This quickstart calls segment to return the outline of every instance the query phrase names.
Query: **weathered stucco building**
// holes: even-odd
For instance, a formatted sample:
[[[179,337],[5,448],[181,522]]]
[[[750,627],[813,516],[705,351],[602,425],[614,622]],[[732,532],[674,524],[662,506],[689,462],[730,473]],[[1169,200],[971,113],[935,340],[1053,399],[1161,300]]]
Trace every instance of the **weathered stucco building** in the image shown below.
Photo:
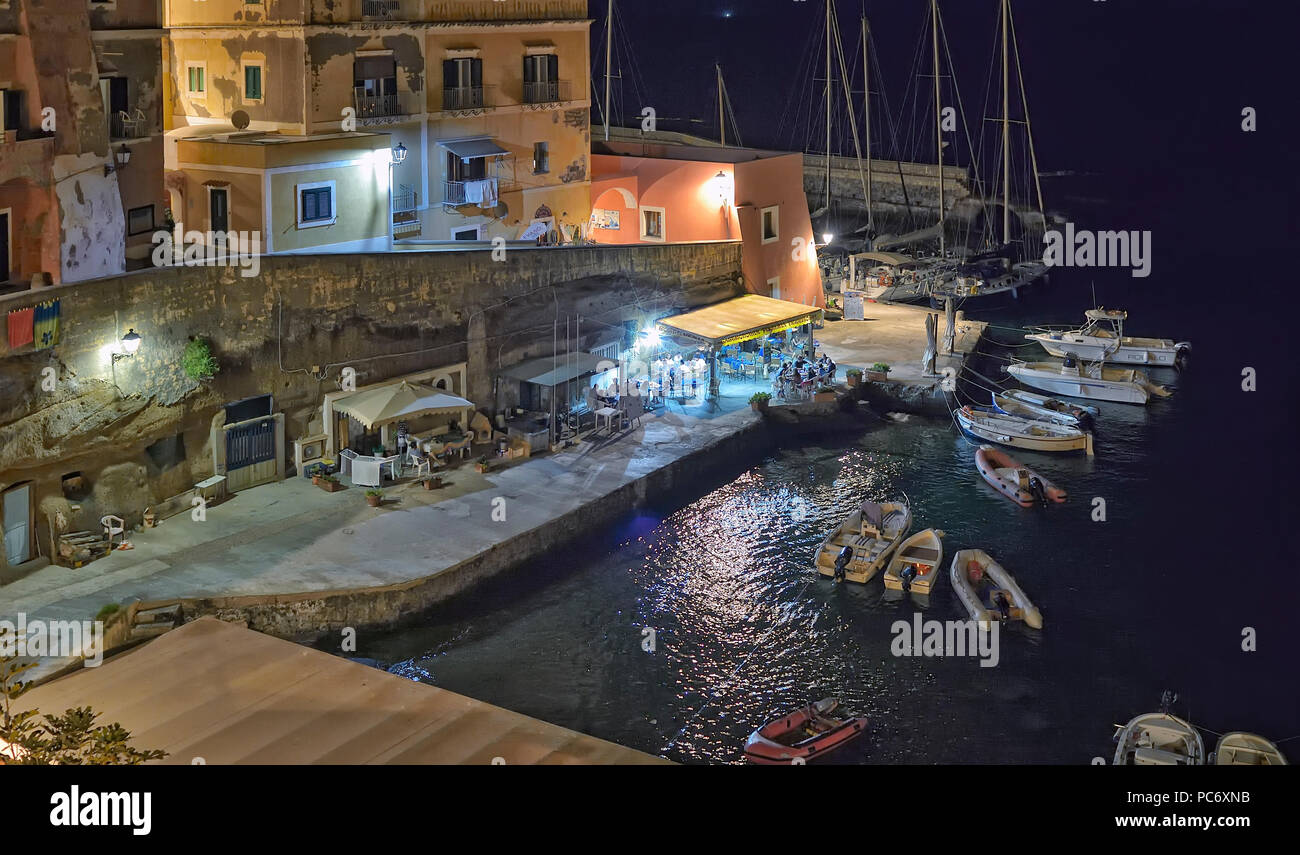
[[[159,0],[118,0],[86,3],[82,0],[0,0],[0,130],[0,284],[30,282],[34,277],[73,282],[117,273],[146,259],[155,225],[163,220],[160,88],[162,35]]]
[[[586,223],[589,212],[589,51],[586,0],[266,0],[164,0],[167,5],[165,112],[169,193],[184,229],[198,231],[262,231],[271,251],[366,251],[387,247],[391,238],[442,241],[516,239],[534,222],[572,226]],[[342,157],[330,147],[292,146],[274,167],[248,163],[245,148],[351,133],[384,135],[370,158]],[[289,176],[296,191],[292,210],[270,203],[271,174]],[[367,212],[363,226],[352,209],[355,201],[369,209],[382,202],[390,213],[377,229]],[[202,137],[204,146],[187,146],[182,140]]]

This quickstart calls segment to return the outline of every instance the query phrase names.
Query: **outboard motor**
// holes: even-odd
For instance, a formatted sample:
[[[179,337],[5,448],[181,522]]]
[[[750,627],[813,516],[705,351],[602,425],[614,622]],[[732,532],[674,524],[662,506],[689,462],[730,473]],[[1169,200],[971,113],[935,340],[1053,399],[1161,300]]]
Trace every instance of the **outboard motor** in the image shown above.
[[[845,545],[836,557],[835,564],[834,580],[840,581],[845,578],[847,565],[852,561],[853,555],[853,547]]]
[[[917,575],[917,571],[914,565],[909,564],[902,569],[899,574],[902,581],[902,588],[904,592],[910,592],[911,584]]]
[[[1188,342],[1180,342],[1175,345],[1174,367],[1180,372],[1184,370],[1190,357],[1191,344]]]
[[[1041,481],[1038,477],[1031,477],[1029,481],[1029,490],[1042,507],[1048,507],[1048,502],[1044,488]]]

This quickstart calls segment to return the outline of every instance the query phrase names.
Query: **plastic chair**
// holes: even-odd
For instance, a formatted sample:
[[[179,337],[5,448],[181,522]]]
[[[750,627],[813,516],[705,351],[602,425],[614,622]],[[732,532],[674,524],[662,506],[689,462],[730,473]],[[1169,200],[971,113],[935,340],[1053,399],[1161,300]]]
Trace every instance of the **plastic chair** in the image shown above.
[[[123,519],[112,515],[106,515],[101,518],[101,524],[104,528],[105,534],[108,540],[108,544],[110,551],[113,549],[113,537],[117,534],[122,534],[125,542],[125,523]]]

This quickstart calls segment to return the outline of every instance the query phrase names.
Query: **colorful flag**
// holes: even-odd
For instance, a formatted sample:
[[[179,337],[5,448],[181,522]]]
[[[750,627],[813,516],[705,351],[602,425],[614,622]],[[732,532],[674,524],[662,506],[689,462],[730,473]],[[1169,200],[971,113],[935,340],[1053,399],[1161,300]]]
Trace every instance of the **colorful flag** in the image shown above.
[[[33,325],[34,309],[30,307],[24,309],[15,310],[8,313],[7,319],[9,348],[14,351],[33,342]]]
[[[60,301],[56,299],[38,305],[35,310],[34,321],[34,338],[37,349],[43,349],[52,347],[58,343],[60,312]]]

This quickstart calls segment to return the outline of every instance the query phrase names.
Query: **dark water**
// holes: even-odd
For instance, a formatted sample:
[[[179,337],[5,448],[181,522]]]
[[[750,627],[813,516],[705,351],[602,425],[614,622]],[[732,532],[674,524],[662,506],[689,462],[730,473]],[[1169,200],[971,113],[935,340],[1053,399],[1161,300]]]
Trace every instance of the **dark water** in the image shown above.
[[[1082,763],[1111,752],[1111,724],[1155,708],[1163,688],[1182,693],[1181,711],[1209,730],[1251,729],[1278,739],[1300,734],[1294,676],[1296,581],[1286,547],[1295,524],[1287,492],[1294,466],[1269,447],[1284,427],[1230,408],[1253,398],[1239,389],[1243,354],[1228,364],[1230,342],[1216,340],[1215,318],[1140,288],[1112,271],[1105,286],[1133,313],[1134,332],[1192,338],[1197,349],[1189,372],[1153,369],[1153,378],[1177,387],[1175,397],[1143,407],[1101,403],[1096,457],[1019,454],[1072,494],[1068,504],[1024,510],[982,484],[972,467],[973,446],[942,419],[893,424],[826,445],[789,448],[765,459],[737,463],[737,476],[625,521],[617,530],[471,592],[430,615],[422,627],[366,639],[361,652],[400,673],[562,725],[685,762],[735,762],[746,735],[762,722],[809,699],[834,694],[871,720],[871,735],[834,758],[848,763]],[[810,560],[826,531],[862,498],[883,499],[907,494],[919,524],[946,530],[945,553],[981,546],[1011,570],[1044,613],[1043,631],[1014,628],[1002,634],[998,666],[981,669],[976,659],[897,658],[890,651],[892,621],[912,618],[912,604],[883,602],[881,583],[834,586],[811,571]],[[1051,284],[1017,303],[965,306],[1005,327],[1036,320],[1072,321],[1092,299],[1086,275],[1060,270]],[[945,574],[925,617],[963,619]],[[1241,650],[1244,627],[1257,630],[1259,651]],[[1094,496],[1106,500],[1106,522],[1092,521]],[[655,652],[642,650],[644,628],[655,629]],[[1000,328],[993,333],[1009,343],[1015,334]]]

